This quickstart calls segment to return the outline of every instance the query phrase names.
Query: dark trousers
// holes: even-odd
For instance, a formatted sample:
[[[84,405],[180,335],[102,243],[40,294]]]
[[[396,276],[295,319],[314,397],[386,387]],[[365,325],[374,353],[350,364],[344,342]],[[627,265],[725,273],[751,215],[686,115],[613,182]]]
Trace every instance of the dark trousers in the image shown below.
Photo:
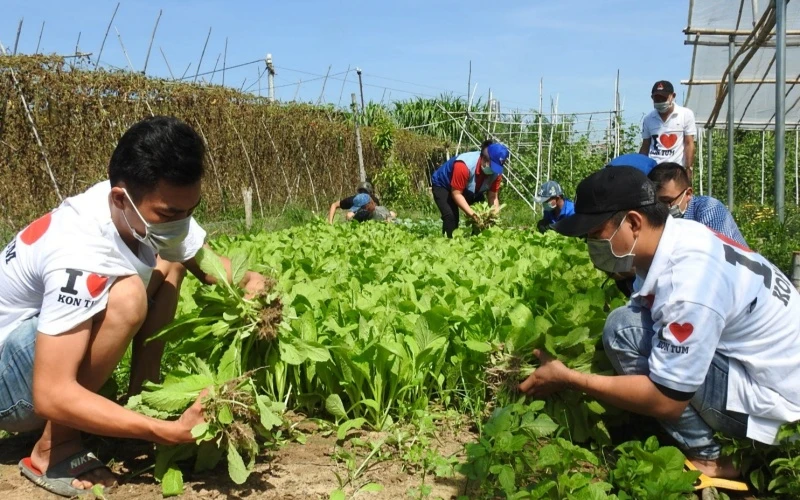
[[[433,198],[441,214],[441,218],[443,223],[442,231],[448,238],[452,238],[453,231],[459,226],[459,209],[452,196],[450,189],[434,186],[432,188]],[[463,194],[469,205],[479,202],[484,201],[484,197],[483,193],[476,195],[468,191],[464,191]]]

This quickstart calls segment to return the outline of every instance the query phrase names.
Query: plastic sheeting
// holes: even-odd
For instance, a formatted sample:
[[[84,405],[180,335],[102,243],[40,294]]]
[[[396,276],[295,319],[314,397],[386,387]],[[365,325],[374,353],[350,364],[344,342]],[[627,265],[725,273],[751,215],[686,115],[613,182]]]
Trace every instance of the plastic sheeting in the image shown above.
[[[726,126],[728,109],[726,68],[729,64],[729,40],[733,35],[736,57],[733,66],[736,77],[734,88],[734,123],[736,128],[761,130],[775,128],[775,25],[774,8],[771,0],[690,0],[687,34],[687,44],[693,45],[690,79],[681,83],[689,86],[685,105],[694,111],[698,125],[712,124],[716,128]],[[792,129],[800,127],[800,0],[788,1],[786,23],[787,36],[786,59],[786,129]]]

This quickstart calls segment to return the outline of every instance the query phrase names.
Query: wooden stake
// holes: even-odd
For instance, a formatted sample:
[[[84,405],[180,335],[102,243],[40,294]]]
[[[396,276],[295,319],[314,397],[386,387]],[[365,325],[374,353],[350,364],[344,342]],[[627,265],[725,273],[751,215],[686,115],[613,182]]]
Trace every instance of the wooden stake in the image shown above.
[[[225,80],[226,64],[227,55],[228,39],[226,36],[225,41],[225,46],[223,56],[223,60],[222,81],[222,86],[226,85],[225,84]]]
[[[201,54],[200,60],[197,67],[195,76],[193,82],[193,83],[197,83],[196,82],[204,56],[211,34],[212,30],[211,26],[210,28]]]
[[[217,58],[210,78],[209,83],[210,84],[212,83],[217,70],[218,64],[222,54],[220,53]]]
[[[264,209],[261,199],[260,192],[256,175],[247,150],[246,145],[233,120],[229,117],[229,122],[239,139],[247,162],[250,170],[257,197],[259,204],[261,216],[262,220],[265,216]]]
[[[210,145],[199,120],[195,119],[199,132],[205,144],[206,149],[214,174],[215,179],[220,195],[221,202],[223,205],[223,210],[225,207],[225,199],[223,189],[221,185],[219,173],[216,166],[213,155],[212,154]]]
[[[347,80],[350,70],[350,65],[348,65],[348,69],[343,79],[342,87],[341,87],[339,100],[337,103],[337,108],[341,105],[341,101]]]
[[[292,190],[289,184],[289,180],[286,174],[286,169],[281,167],[282,160],[279,151],[273,138],[267,127],[265,122],[262,116],[260,121],[274,149],[277,161],[278,168],[281,172],[284,178],[286,185],[288,195],[283,208],[281,214],[291,199],[292,195]]]
[[[175,80],[175,78],[167,58],[162,48],[160,46],[159,49],[166,64],[171,78],[173,79],[171,80]]]
[[[21,18],[19,22],[17,31],[13,50],[12,55],[16,55],[17,53],[18,45],[21,34],[24,18]]]
[[[113,13],[108,25],[99,51],[97,57],[95,64],[95,68],[99,66],[100,60],[104,47],[107,37],[112,25],[120,5],[119,1]]]
[[[135,70],[130,59],[126,50],[119,31],[115,26],[114,28],[116,33],[123,52],[124,54],[130,70],[133,73],[135,73]]]
[[[148,47],[143,69],[141,74],[146,74],[146,71],[149,60],[150,55],[152,46],[163,10],[159,10],[159,12],[151,37]]]
[[[189,67],[190,69],[192,63],[190,62],[187,66],[187,67],[180,79],[180,81],[183,81],[185,78],[186,74],[189,70]]]
[[[317,101],[318,106],[321,102],[323,98],[327,80],[331,69],[332,65],[329,65],[326,75],[323,81],[322,89],[319,97]]]
[[[43,34],[44,29],[45,25],[45,22],[43,21],[38,40],[36,49],[35,54],[38,54],[39,52],[40,45]]]
[[[298,82],[295,94],[292,100],[296,102],[299,94],[300,88],[302,81],[301,79],[298,79]]]
[[[250,230],[252,226],[252,196],[253,190],[249,187],[242,187],[242,192],[244,201],[245,217],[245,225],[247,230]]]
[[[359,167],[359,176],[360,182],[366,182],[366,174],[364,164],[359,122],[359,116],[355,93],[351,93],[351,109],[352,109],[355,131],[356,146],[357,150]]]

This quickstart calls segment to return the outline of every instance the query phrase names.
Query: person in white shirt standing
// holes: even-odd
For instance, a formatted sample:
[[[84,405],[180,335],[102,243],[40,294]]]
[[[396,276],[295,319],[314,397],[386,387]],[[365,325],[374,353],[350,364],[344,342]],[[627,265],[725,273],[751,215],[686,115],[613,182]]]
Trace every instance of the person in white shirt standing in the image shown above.
[[[176,421],[157,420],[129,410],[97,394],[132,342],[132,392],[139,390],[144,379],[158,379],[163,345],[144,340],[174,318],[184,266],[206,284],[216,280],[201,270],[194,255],[203,247],[206,234],[191,215],[200,202],[205,150],[203,141],[190,126],[173,117],[152,117],[133,125],[120,139],[108,164],[109,179],[70,199],[24,228],[5,248],[0,259],[0,429],[13,432],[44,431],[29,456],[18,463],[22,474],[46,490],[67,497],[83,494],[95,484],[110,485],[116,480],[110,470],[81,444],[81,431],[104,436],[142,439],[162,444],[194,443],[191,429],[204,421],[200,399]],[[252,294],[264,289],[266,279],[258,273],[247,272],[239,285]],[[230,260],[220,256],[230,275]]]
[[[739,474],[730,461],[721,458],[721,445],[714,439],[715,431],[731,437],[746,437],[768,444],[775,444],[780,425],[800,420],[800,295],[785,276],[764,257],[697,222],[669,217],[667,206],[658,201],[654,184],[640,171],[632,167],[605,168],[584,179],[577,188],[575,215],[556,223],[554,230],[568,236],[587,236],[589,256],[596,268],[608,272],[626,272],[634,268],[643,283],[627,305],[612,311],[605,324],[603,338],[604,350],[619,376],[579,373],[541,352],[535,352],[542,364],[519,388],[538,398],[569,387],[629,411],[655,417],[699,470],[712,477],[733,478]]]
[[[697,133],[694,114],[689,108],[680,106],[675,103],[676,96],[673,86],[670,82],[662,80],[655,83],[652,89],[651,96],[655,109],[645,116],[642,123],[642,142],[639,153],[650,157],[658,163],[669,162],[675,162],[686,168],[691,178],[695,155],[695,137]]]

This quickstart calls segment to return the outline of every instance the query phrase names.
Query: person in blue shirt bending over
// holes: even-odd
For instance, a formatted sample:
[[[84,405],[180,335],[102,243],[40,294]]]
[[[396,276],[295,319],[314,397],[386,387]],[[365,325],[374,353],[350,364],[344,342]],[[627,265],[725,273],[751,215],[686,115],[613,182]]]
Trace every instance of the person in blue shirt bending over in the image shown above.
[[[539,190],[538,195],[534,197],[534,202],[543,204],[543,217],[537,224],[537,229],[543,233],[550,229],[554,223],[574,214],[574,206],[573,202],[565,198],[562,188],[556,181],[551,180],[544,183]]]
[[[677,163],[667,162],[654,167],[647,176],[656,186],[658,200],[668,205],[671,217],[696,221],[744,247],[749,248],[742,235],[732,215],[721,201],[708,196],[694,196],[686,168]]]

